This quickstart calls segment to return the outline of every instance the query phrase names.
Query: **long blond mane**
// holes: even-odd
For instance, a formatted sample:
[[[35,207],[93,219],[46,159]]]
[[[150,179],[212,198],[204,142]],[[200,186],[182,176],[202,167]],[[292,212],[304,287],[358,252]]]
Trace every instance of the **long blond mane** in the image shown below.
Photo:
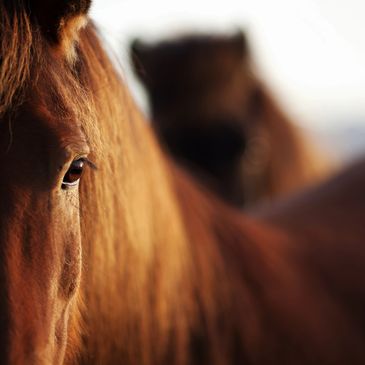
[[[247,321],[254,310],[246,295],[248,288],[236,278],[242,265],[240,248],[235,244],[235,231],[241,230],[242,220],[228,209],[226,215],[218,202],[212,205],[215,198],[201,194],[180,171],[176,170],[161,152],[154,137],[100,46],[93,30],[89,28],[82,36],[80,45],[82,66],[89,78],[88,84],[92,86],[92,97],[97,113],[97,121],[102,151],[91,157],[99,169],[85,176],[81,188],[81,198],[84,262],[82,296],[85,304],[84,317],[86,332],[82,361],[86,364],[94,363],[159,364],[165,363],[190,364],[192,360],[217,364],[228,364],[242,336],[255,337],[250,331],[258,325],[252,316],[252,327],[247,330],[241,321]],[[222,314],[231,312],[236,314],[242,311],[242,316],[222,319]],[[216,209],[224,216],[223,220],[216,221]],[[223,247],[224,241],[231,241],[232,247]],[[256,230],[247,223],[246,231]],[[226,333],[226,340],[222,344],[222,333]],[[232,261],[230,266],[225,265],[227,259]],[[196,220],[190,216],[193,208]]]

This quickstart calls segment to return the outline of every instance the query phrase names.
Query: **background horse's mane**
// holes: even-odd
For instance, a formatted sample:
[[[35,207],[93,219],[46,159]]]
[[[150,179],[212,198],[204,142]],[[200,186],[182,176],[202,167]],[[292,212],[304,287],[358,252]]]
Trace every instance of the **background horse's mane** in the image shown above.
[[[253,152],[251,156],[249,147],[244,166],[247,189],[252,197],[276,198],[281,197],[308,186],[316,184],[329,176],[335,170],[335,164],[326,153],[313,142],[305,130],[301,129],[287,114],[273,94],[255,75],[253,79],[260,91],[261,108],[258,112],[258,120],[256,120],[256,126],[253,130],[251,143]]]

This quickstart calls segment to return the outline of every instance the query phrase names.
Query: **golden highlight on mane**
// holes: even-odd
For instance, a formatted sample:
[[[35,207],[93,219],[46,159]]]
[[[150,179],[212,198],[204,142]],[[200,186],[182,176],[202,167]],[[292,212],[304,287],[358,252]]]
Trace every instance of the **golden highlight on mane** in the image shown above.
[[[176,288],[182,288],[191,282],[184,276],[189,272],[186,245],[186,237],[166,166],[167,162],[162,157],[156,142],[111,64],[93,31],[89,28],[82,35],[80,43],[80,60],[93,92],[99,123],[101,143],[105,148],[101,156],[91,155],[91,159],[96,162],[99,171],[84,176],[81,188],[82,227],[84,244],[85,266],[83,281],[84,296],[87,307],[85,322],[88,334],[85,346],[88,350],[83,356],[84,363],[118,363],[123,360],[146,364],[153,358],[160,358],[166,355],[172,331],[177,331],[175,339],[179,344],[175,351],[183,354],[182,343],[187,340],[184,328],[188,315],[179,310]],[[180,301],[194,301],[188,297]],[[170,306],[174,301],[177,306]],[[144,350],[136,352],[140,347]]]

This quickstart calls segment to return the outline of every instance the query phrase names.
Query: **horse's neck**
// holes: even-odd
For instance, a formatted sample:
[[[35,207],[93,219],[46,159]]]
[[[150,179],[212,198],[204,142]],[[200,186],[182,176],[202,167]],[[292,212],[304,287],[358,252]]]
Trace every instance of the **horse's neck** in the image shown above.
[[[269,143],[268,152],[270,154],[269,165],[267,171],[268,176],[264,177],[268,185],[266,188],[271,195],[278,195],[290,192],[318,182],[328,176],[334,168],[334,164],[330,160],[329,156],[322,151],[310,140],[309,136],[296,125],[290,119],[267,89],[263,87],[263,106],[262,113],[263,133],[267,133],[266,139]]]

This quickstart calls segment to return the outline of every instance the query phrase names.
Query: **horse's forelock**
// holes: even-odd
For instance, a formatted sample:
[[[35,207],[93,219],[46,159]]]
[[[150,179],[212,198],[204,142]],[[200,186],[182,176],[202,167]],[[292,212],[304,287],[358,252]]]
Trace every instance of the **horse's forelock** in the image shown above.
[[[32,60],[35,56],[34,45],[34,41],[35,35],[32,29],[32,25],[25,9],[20,7],[13,6],[9,7],[3,1],[0,4],[0,118],[11,107],[20,102],[20,97],[26,83],[29,79]]]
[[[76,45],[78,41],[80,31],[87,23],[86,13],[77,13],[73,16],[66,17],[61,19],[58,29],[60,34],[59,42],[55,44],[49,41],[42,31],[40,24],[31,17],[29,8],[21,1],[9,2],[0,1],[0,118],[10,111],[14,111],[22,103],[27,87],[37,79],[38,74],[47,68],[52,68],[52,62],[44,61],[49,57],[46,53],[50,50],[56,57],[60,59],[60,64],[65,62],[70,65],[69,70],[73,67],[77,60]]]

